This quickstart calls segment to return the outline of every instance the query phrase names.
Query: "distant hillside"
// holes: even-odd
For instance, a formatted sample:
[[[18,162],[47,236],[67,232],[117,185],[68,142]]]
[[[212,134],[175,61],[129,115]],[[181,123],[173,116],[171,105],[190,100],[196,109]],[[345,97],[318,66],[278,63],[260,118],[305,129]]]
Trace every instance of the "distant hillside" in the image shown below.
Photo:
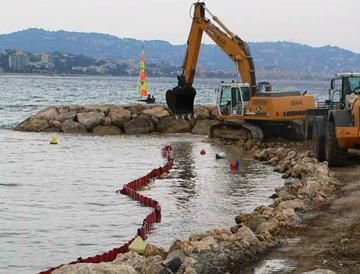
[[[22,49],[27,51],[36,53],[49,52],[65,52],[75,54],[81,54],[92,57],[107,57],[122,60],[138,60],[141,48],[144,45],[146,49],[149,62],[160,62],[164,61],[174,65],[180,66],[182,62],[185,49],[185,45],[173,45],[165,41],[158,40],[144,41],[127,38],[122,39],[111,35],[95,33],[87,33],[60,31],[47,31],[40,29],[29,29],[13,33],[0,35],[0,49]],[[254,43],[250,42],[249,45],[256,64],[256,68],[260,71],[277,71],[307,74],[317,74],[331,76],[336,72],[341,71],[360,71],[360,54],[336,47],[326,46],[317,48],[296,43],[284,42],[260,42]],[[208,67],[217,68],[228,71],[234,69],[234,65],[216,45],[203,45],[201,50],[200,63],[204,68]]]

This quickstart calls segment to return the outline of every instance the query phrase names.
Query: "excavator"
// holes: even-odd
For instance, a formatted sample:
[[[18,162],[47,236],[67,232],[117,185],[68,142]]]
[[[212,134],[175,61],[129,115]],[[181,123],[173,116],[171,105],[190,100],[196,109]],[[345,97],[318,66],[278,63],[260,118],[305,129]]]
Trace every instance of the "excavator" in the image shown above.
[[[187,49],[182,67],[182,72],[178,77],[178,86],[166,92],[166,100],[170,111],[177,116],[185,119],[194,117],[194,101],[196,93],[193,85],[202,37],[204,32],[225,52],[236,65],[238,78],[236,82],[220,83],[217,89],[217,105],[222,123],[210,128],[210,137],[218,137],[228,139],[252,139],[261,141],[265,137],[283,135],[297,139],[302,139],[304,135],[303,123],[306,109],[315,108],[315,97],[296,92],[274,92],[270,83],[266,82],[256,83],[255,67],[249,48],[246,42],[241,39],[227,28],[218,17],[214,16],[205,6],[204,2],[195,2],[191,27],[187,43]],[[210,15],[212,20],[206,17],[206,12]],[[217,22],[216,26],[212,21]]]

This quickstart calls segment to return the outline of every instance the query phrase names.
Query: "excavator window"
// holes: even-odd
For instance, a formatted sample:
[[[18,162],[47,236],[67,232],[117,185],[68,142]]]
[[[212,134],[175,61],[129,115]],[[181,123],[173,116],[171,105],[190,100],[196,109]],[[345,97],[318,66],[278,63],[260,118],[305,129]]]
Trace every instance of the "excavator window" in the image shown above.
[[[360,92],[360,77],[349,77],[348,79],[351,91],[352,92]]]

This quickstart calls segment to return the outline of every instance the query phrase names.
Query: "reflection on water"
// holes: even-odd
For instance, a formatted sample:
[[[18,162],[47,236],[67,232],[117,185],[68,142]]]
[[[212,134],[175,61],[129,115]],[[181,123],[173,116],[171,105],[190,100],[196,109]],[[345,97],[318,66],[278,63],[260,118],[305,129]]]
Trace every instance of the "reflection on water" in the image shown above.
[[[177,200],[180,206],[186,206],[189,201],[193,198],[196,193],[195,188],[195,178],[196,178],[194,170],[195,166],[195,162],[192,155],[193,151],[193,144],[190,142],[179,142],[173,144],[173,152],[176,157],[176,163],[175,170],[177,171],[176,176],[179,182],[179,188],[174,188],[174,193],[176,193]],[[183,192],[183,195],[178,195],[178,191]]]

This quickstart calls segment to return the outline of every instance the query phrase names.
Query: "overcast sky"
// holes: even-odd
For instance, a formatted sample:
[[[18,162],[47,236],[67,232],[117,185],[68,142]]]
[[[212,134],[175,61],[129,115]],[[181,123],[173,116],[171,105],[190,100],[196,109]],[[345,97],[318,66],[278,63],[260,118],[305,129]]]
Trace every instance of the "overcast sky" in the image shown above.
[[[1,15],[0,20],[0,33],[8,33],[31,27],[43,28],[49,30],[61,30],[108,33],[121,37],[129,37],[144,40],[160,39],[169,41],[174,44],[182,44],[186,42],[191,21],[189,13],[190,7],[194,0],[0,0]],[[216,0],[206,0],[207,7],[216,15],[234,32],[247,41],[290,41],[304,43],[314,46],[333,45],[360,52],[360,0]],[[206,38],[205,42],[211,42]]]

